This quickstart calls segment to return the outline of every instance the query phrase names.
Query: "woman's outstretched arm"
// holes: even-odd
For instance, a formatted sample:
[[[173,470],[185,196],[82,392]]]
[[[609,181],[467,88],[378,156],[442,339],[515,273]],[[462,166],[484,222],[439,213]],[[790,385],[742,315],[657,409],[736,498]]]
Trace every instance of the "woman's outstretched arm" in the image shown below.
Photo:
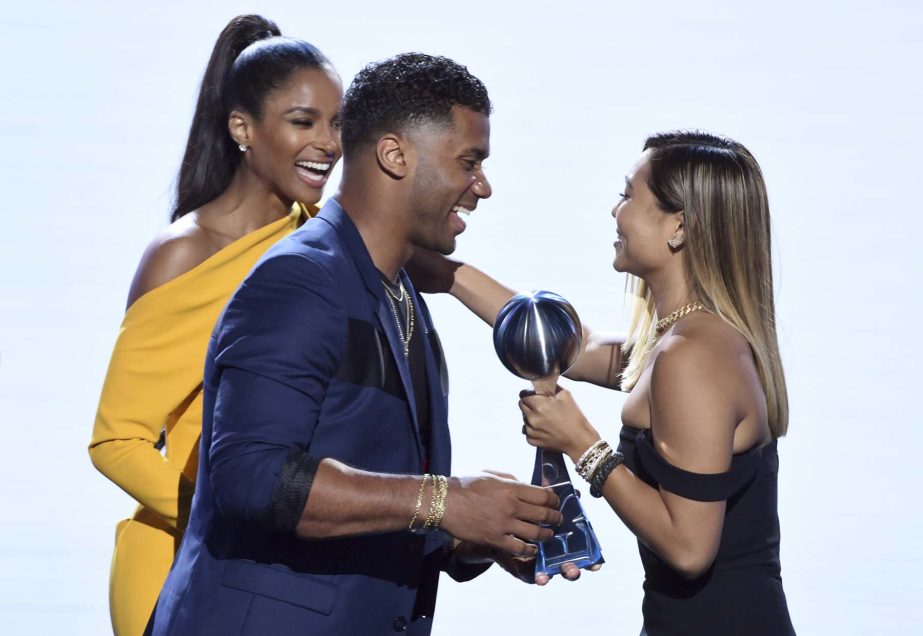
[[[468,264],[448,258],[434,252],[418,250],[406,268],[418,290],[430,293],[449,293],[487,324],[492,327],[499,311],[516,293],[484,272]],[[624,365],[623,353],[624,335],[596,332],[584,326],[585,349],[565,376],[572,380],[588,382],[608,388],[619,389],[621,371]]]

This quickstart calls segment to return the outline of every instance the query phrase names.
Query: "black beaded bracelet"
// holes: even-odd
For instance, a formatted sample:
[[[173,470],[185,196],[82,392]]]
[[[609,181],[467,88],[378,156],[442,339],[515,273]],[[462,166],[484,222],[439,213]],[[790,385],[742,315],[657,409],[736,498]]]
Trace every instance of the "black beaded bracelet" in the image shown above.
[[[602,489],[605,482],[613,470],[620,464],[624,462],[624,458],[623,454],[617,451],[613,451],[595,471],[590,480],[590,494],[594,497],[598,498],[602,496]]]

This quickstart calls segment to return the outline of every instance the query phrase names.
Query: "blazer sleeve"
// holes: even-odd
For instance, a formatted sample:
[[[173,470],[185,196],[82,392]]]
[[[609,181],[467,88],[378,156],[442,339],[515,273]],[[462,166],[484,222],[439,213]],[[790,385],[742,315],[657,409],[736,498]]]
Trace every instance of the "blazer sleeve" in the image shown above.
[[[277,527],[279,493],[290,489],[287,481],[305,478],[304,471],[293,470],[292,465],[308,467],[304,459],[310,445],[330,378],[334,375],[346,338],[346,315],[335,301],[342,291],[337,289],[332,274],[317,262],[301,254],[279,254],[260,263],[230,301],[216,334],[211,386],[215,386],[215,403],[208,453],[208,470],[217,506],[224,516],[249,524]],[[287,507],[299,506],[288,497]]]

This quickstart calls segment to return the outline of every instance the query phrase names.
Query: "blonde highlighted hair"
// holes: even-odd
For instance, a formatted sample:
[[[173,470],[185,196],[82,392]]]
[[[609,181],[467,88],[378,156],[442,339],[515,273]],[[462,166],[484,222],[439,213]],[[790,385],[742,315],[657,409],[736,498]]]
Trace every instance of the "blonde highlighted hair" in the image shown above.
[[[767,192],[759,165],[747,148],[733,140],[698,131],[657,133],[646,140],[643,150],[649,150],[650,173],[647,184],[664,213],[684,212],[685,235],[683,253],[687,285],[692,297],[740,332],[750,344],[766,397],[769,426],[775,438],[785,434],[788,426],[788,401],[776,330],[771,258],[770,221]],[[635,385],[646,366],[657,338],[655,327],[658,318],[651,293],[643,280],[630,275],[628,289],[634,300],[629,340],[631,351],[628,364],[622,375],[622,389],[628,391]]]

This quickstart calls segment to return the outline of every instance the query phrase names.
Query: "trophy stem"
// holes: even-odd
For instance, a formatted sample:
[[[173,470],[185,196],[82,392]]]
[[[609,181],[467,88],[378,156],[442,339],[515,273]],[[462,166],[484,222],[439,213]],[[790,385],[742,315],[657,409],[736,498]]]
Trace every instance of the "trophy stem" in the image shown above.
[[[555,375],[551,377],[538,379],[532,381],[533,387],[536,394],[550,397],[555,395],[557,385],[558,375]]]

